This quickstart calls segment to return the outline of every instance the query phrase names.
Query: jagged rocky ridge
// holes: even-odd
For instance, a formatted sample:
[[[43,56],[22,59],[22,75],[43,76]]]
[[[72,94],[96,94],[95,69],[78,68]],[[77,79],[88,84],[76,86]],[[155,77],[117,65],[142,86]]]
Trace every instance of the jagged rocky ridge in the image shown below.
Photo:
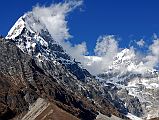
[[[88,71],[80,67],[79,63],[69,56],[57,42],[53,40],[53,39],[45,27],[45,26],[42,27],[41,32],[35,30],[32,23],[39,25],[41,25],[38,20],[35,19],[31,12],[21,17],[13,27],[6,38],[9,40],[2,39],[0,43],[0,49],[1,55],[0,59],[1,83],[1,87],[6,89],[1,89],[0,110],[0,117],[3,119],[10,119],[6,117],[12,118],[20,114],[23,114],[29,110],[29,106],[33,104],[38,98],[43,98],[55,104],[64,110],[81,119],[87,120],[91,120],[95,119],[99,112],[105,115],[109,116],[114,115],[123,119],[127,119],[123,114],[127,114],[127,110],[124,106],[124,102],[119,99],[118,96],[114,95],[109,91],[105,89],[101,88],[100,82],[95,79]]]

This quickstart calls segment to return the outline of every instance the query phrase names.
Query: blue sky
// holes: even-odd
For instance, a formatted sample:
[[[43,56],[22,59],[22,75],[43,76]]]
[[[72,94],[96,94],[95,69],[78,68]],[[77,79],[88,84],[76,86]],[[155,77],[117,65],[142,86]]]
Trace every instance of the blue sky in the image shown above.
[[[68,17],[68,25],[70,30],[70,34],[74,36],[72,39],[72,43],[76,44],[81,42],[86,41],[88,48],[89,53],[92,54],[96,43],[97,38],[101,35],[107,34],[107,35],[111,34],[116,35],[122,39],[119,42],[119,44],[122,48],[127,47],[132,40],[138,40],[142,38],[149,44],[153,42],[151,40],[153,33],[159,34],[159,1],[157,0],[149,1],[151,0],[85,0],[81,10],[77,9],[71,13]],[[62,0],[25,0],[21,1],[17,0],[2,0],[0,6],[0,12],[1,16],[0,23],[0,34],[5,36],[9,30],[18,18],[26,12],[31,10],[33,5],[34,6],[39,3],[41,5],[48,5],[54,2],[59,2]]]

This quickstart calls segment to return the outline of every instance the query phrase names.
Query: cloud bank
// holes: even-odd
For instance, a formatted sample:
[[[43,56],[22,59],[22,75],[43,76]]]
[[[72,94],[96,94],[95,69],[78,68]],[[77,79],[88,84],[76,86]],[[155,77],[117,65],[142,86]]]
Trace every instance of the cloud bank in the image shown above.
[[[67,24],[69,21],[67,20],[67,16],[75,9],[80,7],[83,3],[82,1],[72,0],[71,1],[54,4],[51,5],[47,7],[45,6],[35,6],[32,11],[34,16],[38,18],[46,27],[51,35],[55,41],[59,42],[68,53],[74,58],[78,61],[87,69],[93,74],[95,75],[103,72],[107,70],[112,63],[115,57],[123,48],[120,48],[118,42],[118,38],[114,35],[102,35],[97,38],[96,47],[95,45],[94,52],[94,56],[88,56],[88,54],[86,42],[82,42],[81,44],[74,45],[73,46],[69,40],[69,38],[73,37],[69,32],[69,28]],[[159,40],[156,35],[156,37],[153,41],[152,45],[149,46],[149,50],[147,54],[148,55],[142,55],[137,52],[139,51],[134,51],[133,46],[128,47],[128,48],[131,52],[132,49],[134,53],[139,62],[142,62],[144,67],[145,66],[152,69],[153,68],[158,64],[159,58],[159,53],[158,55],[159,47]],[[136,42],[136,44],[140,47],[144,47],[145,43],[146,42],[142,39]]]
[[[84,57],[88,59],[86,60],[85,61],[84,66],[93,74],[97,74],[102,72],[108,69],[108,68],[112,63],[114,56],[116,56],[119,51],[118,46],[117,38],[113,35],[102,35],[104,36],[100,36],[97,40],[97,42],[94,50],[95,56],[92,56],[92,59],[90,56]]]
[[[149,54],[145,57],[145,62],[146,60],[145,64],[147,67],[152,68],[157,67],[159,62],[159,38],[155,38],[152,45],[149,46],[149,52],[150,50]]]
[[[52,5],[45,7],[47,6],[40,6],[38,5],[34,7],[33,8],[32,12],[35,18],[38,18],[39,21],[44,24],[55,41],[56,41],[63,46],[63,47],[72,57],[78,59],[76,60],[80,61],[84,58],[82,57],[87,54],[87,50],[86,43],[84,42],[80,44],[74,45],[71,44],[71,43],[67,40],[73,36],[71,34],[70,36],[69,29],[67,23],[68,23],[67,18],[68,15],[75,9],[81,6],[82,6],[83,2],[82,0],[69,0],[71,1],[66,1],[58,3],[50,4]],[[40,29],[41,26],[35,26],[36,28]]]
[[[38,5],[33,8],[32,12],[35,17],[39,19],[39,21],[43,23],[47,28],[49,32],[56,41],[61,42],[71,37],[71,35],[69,33],[69,29],[67,25],[67,21],[66,18],[68,14],[76,8],[82,5],[82,1],[74,1],[72,0],[72,1],[54,4],[51,4],[51,5],[47,7]]]

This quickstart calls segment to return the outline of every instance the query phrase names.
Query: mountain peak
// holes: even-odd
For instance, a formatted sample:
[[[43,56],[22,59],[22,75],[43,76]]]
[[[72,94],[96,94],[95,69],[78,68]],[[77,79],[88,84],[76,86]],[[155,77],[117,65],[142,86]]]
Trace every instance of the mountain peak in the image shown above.
[[[8,33],[8,36],[7,34],[6,39],[13,39],[14,40],[20,33],[21,35],[21,33],[25,26],[25,20],[24,22],[23,17],[20,17],[16,22],[13,27],[12,27]]]
[[[37,34],[41,32],[41,30],[46,31],[46,29],[45,25],[40,22],[37,17],[34,16],[32,12],[27,12],[29,13],[26,13],[18,19],[14,25],[10,30],[8,33],[8,36],[7,34],[6,39],[13,39],[13,40],[21,34],[25,27],[29,32],[33,33],[36,33]]]
[[[126,59],[132,59],[136,56],[135,55],[134,51],[127,48],[124,49],[120,52],[119,52],[115,58],[116,59],[121,59],[119,60],[123,59],[125,60]]]

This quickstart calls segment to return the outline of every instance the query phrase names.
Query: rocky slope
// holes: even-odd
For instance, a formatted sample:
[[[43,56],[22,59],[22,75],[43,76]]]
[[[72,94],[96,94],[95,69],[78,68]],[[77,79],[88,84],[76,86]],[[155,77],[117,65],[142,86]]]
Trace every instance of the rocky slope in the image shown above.
[[[1,96],[0,101],[0,119],[4,120],[16,117],[21,114],[25,115],[29,110],[31,106],[35,103],[37,99],[42,98],[54,104],[65,111],[75,116],[80,119],[91,120],[95,119],[99,112],[100,112],[108,116],[114,115],[119,117],[126,118],[119,110],[118,108],[114,106],[110,98],[108,97],[104,97],[100,95],[100,91],[92,87],[92,83],[86,84],[75,78],[66,68],[59,64],[56,64],[52,61],[43,61],[43,64],[48,65],[51,70],[52,68],[52,73],[43,68],[39,66],[38,59],[32,59],[28,54],[24,54],[20,49],[15,46],[15,43],[9,40],[2,39],[0,42],[0,55],[1,53],[0,62],[0,78],[1,76],[0,83],[1,81],[0,88],[0,92]],[[88,99],[86,94],[92,94],[94,91],[94,102],[93,99]],[[79,84],[82,84],[83,90],[79,89]],[[109,95],[108,93],[104,95]]]
[[[29,111],[24,114],[21,114],[15,117],[13,120],[49,120],[47,119],[56,120],[79,120],[79,119],[72,115],[61,109],[57,106],[54,104],[53,104],[46,100],[41,98],[38,98],[35,103],[34,103],[29,107]]]

